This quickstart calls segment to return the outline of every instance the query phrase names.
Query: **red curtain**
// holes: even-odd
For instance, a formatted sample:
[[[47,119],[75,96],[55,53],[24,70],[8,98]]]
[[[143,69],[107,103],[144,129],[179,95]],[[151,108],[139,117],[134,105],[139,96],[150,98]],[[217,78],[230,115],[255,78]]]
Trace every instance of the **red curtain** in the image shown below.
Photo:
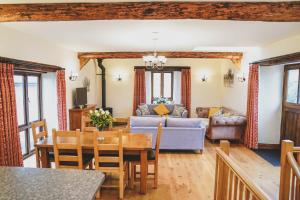
[[[189,69],[182,69],[181,72],[181,103],[185,106],[188,111],[188,117],[192,116],[191,115],[191,70]]]
[[[247,109],[247,124],[246,131],[244,139],[244,143],[248,148],[257,149],[258,147],[258,102],[259,82],[259,65],[254,64],[249,67],[249,69],[248,88]]]
[[[15,90],[14,81],[14,66],[11,64],[0,63],[0,166],[23,166],[23,162],[20,141],[18,127],[17,119],[16,102]]]
[[[135,69],[134,86],[134,92],[133,109],[133,115],[136,115],[136,110],[139,105],[146,102],[146,95],[145,78],[145,69]]]
[[[64,70],[60,70],[56,72],[57,80],[57,103],[58,115],[58,119],[59,129],[62,130],[66,130],[67,128],[67,120],[66,101],[66,85],[65,76],[65,72]]]

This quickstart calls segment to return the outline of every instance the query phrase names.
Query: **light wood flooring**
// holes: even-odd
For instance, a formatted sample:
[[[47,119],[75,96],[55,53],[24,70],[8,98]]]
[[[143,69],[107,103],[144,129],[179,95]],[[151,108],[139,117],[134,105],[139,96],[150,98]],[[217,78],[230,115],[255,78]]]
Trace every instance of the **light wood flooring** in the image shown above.
[[[152,181],[148,181],[148,191],[146,195],[140,195],[138,192],[139,187],[138,182],[135,186],[134,190],[126,189],[125,195],[125,199],[134,200],[187,200],[208,200],[213,199],[215,166],[215,147],[220,146],[217,144],[212,144],[206,140],[205,145],[205,149],[202,154],[196,153],[191,151],[185,152],[164,152],[160,153],[159,162],[159,180],[157,189],[153,189]],[[278,199],[279,180],[280,168],[273,166],[269,163],[250,150],[241,145],[237,145],[231,144],[230,154],[234,160],[238,163],[240,167],[246,171],[250,178],[251,178],[273,199]],[[107,200],[118,199],[118,190],[113,189],[109,190],[101,190],[101,199]],[[35,167],[35,156],[32,156],[24,161],[24,167]]]

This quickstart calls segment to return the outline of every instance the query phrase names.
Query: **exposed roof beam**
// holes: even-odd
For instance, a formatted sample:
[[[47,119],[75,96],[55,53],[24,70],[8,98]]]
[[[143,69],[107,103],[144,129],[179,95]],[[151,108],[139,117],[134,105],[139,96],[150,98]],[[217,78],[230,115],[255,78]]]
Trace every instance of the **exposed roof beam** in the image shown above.
[[[294,63],[299,63],[300,61],[300,52],[295,52],[297,53],[288,54],[274,57],[261,60],[253,62],[252,64],[257,64],[261,66],[269,66],[285,64]]]
[[[162,55],[167,57],[168,58],[203,58],[228,59],[232,61],[235,65],[240,66],[241,60],[243,56],[243,52],[158,52],[159,55]],[[82,53],[78,53],[78,57],[83,65],[79,66],[81,67],[81,70],[88,61],[85,60],[89,59],[95,59],[99,58],[104,59],[111,59],[116,58],[120,59],[137,58],[142,58],[143,56],[151,54],[153,52],[80,52]]]
[[[115,20],[119,19],[123,20],[128,19],[144,20],[149,19],[159,20],[172,19],[192,19],[215,20],[229,20],[252,21],[269,21],[296,22],[300,21],[300,1],[291,1],[289,2],[134,2],[112,3],[58,3],[22,4],[1,4],[0,9],[0,22],[23,21],[66,21],[89,20]]]

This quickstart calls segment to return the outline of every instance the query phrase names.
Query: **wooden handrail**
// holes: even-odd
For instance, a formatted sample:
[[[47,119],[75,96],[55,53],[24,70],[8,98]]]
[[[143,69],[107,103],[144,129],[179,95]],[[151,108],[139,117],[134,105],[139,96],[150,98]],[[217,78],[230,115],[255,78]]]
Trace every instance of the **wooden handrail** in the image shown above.
[[[300,162],[300,147],[294,147],[294,143],[292,141],[288,140],[283,140],[281,146],[281,168],[280,187],[279,200],[299,200],[300,198],[300,166],[299,168]],[[296,155],[298,159],[298,162],[296,161],[295,156]]]
[[[300,181],[300,170],[298,165],[292,152],[288,152],[287,156],[289,164],[290,164],[293,172]]]
[[[254,183],[248,176],[229,155],[229,141],[221,141],[221,146],[216,149],[217,153],[216,164],[215,191],[214,198],[215,200],[224,199],[232,199],[232,197],[240,197],[237,199],[243,199],[244,196],[246,200],[251,198],[254,199],[266,200],[271,199],[265,192],[261,190],[261,188]]]

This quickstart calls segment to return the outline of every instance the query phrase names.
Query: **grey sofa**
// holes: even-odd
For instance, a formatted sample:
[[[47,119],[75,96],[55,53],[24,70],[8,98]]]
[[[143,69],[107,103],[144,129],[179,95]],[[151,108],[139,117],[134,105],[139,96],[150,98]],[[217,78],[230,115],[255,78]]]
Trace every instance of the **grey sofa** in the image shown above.
[[[184,111],[181,116],[176,116],[172,115],[172,113],[174,109],[175,105],[180,107],[184,107],[183,106],[182,104],[165,104],[165,105],[168,109],[171,112],[168,115],[168,117],[181,118],[187,118],[188,116],[188,112],[185,108]],[[141,109],[137,108],[136,113],[137,116],[148,117],[157,117],[160,115],[157,115],[155,111],[153,109],[157,106],[159,105],[157,104],[147,104],[149,111],[150,111],[150,115],[142,115]]]
[[[154,149],[155,147],[157,128],[160,122],[163,126],[161,138],[160,149],[171,150],[200,150],[201,153],[204,148],[205,127],[199,118],[176,118],[154,117],[140,117],[134,116],[130,118],[130,133],[137,133],[152,134],[152,145]]]

